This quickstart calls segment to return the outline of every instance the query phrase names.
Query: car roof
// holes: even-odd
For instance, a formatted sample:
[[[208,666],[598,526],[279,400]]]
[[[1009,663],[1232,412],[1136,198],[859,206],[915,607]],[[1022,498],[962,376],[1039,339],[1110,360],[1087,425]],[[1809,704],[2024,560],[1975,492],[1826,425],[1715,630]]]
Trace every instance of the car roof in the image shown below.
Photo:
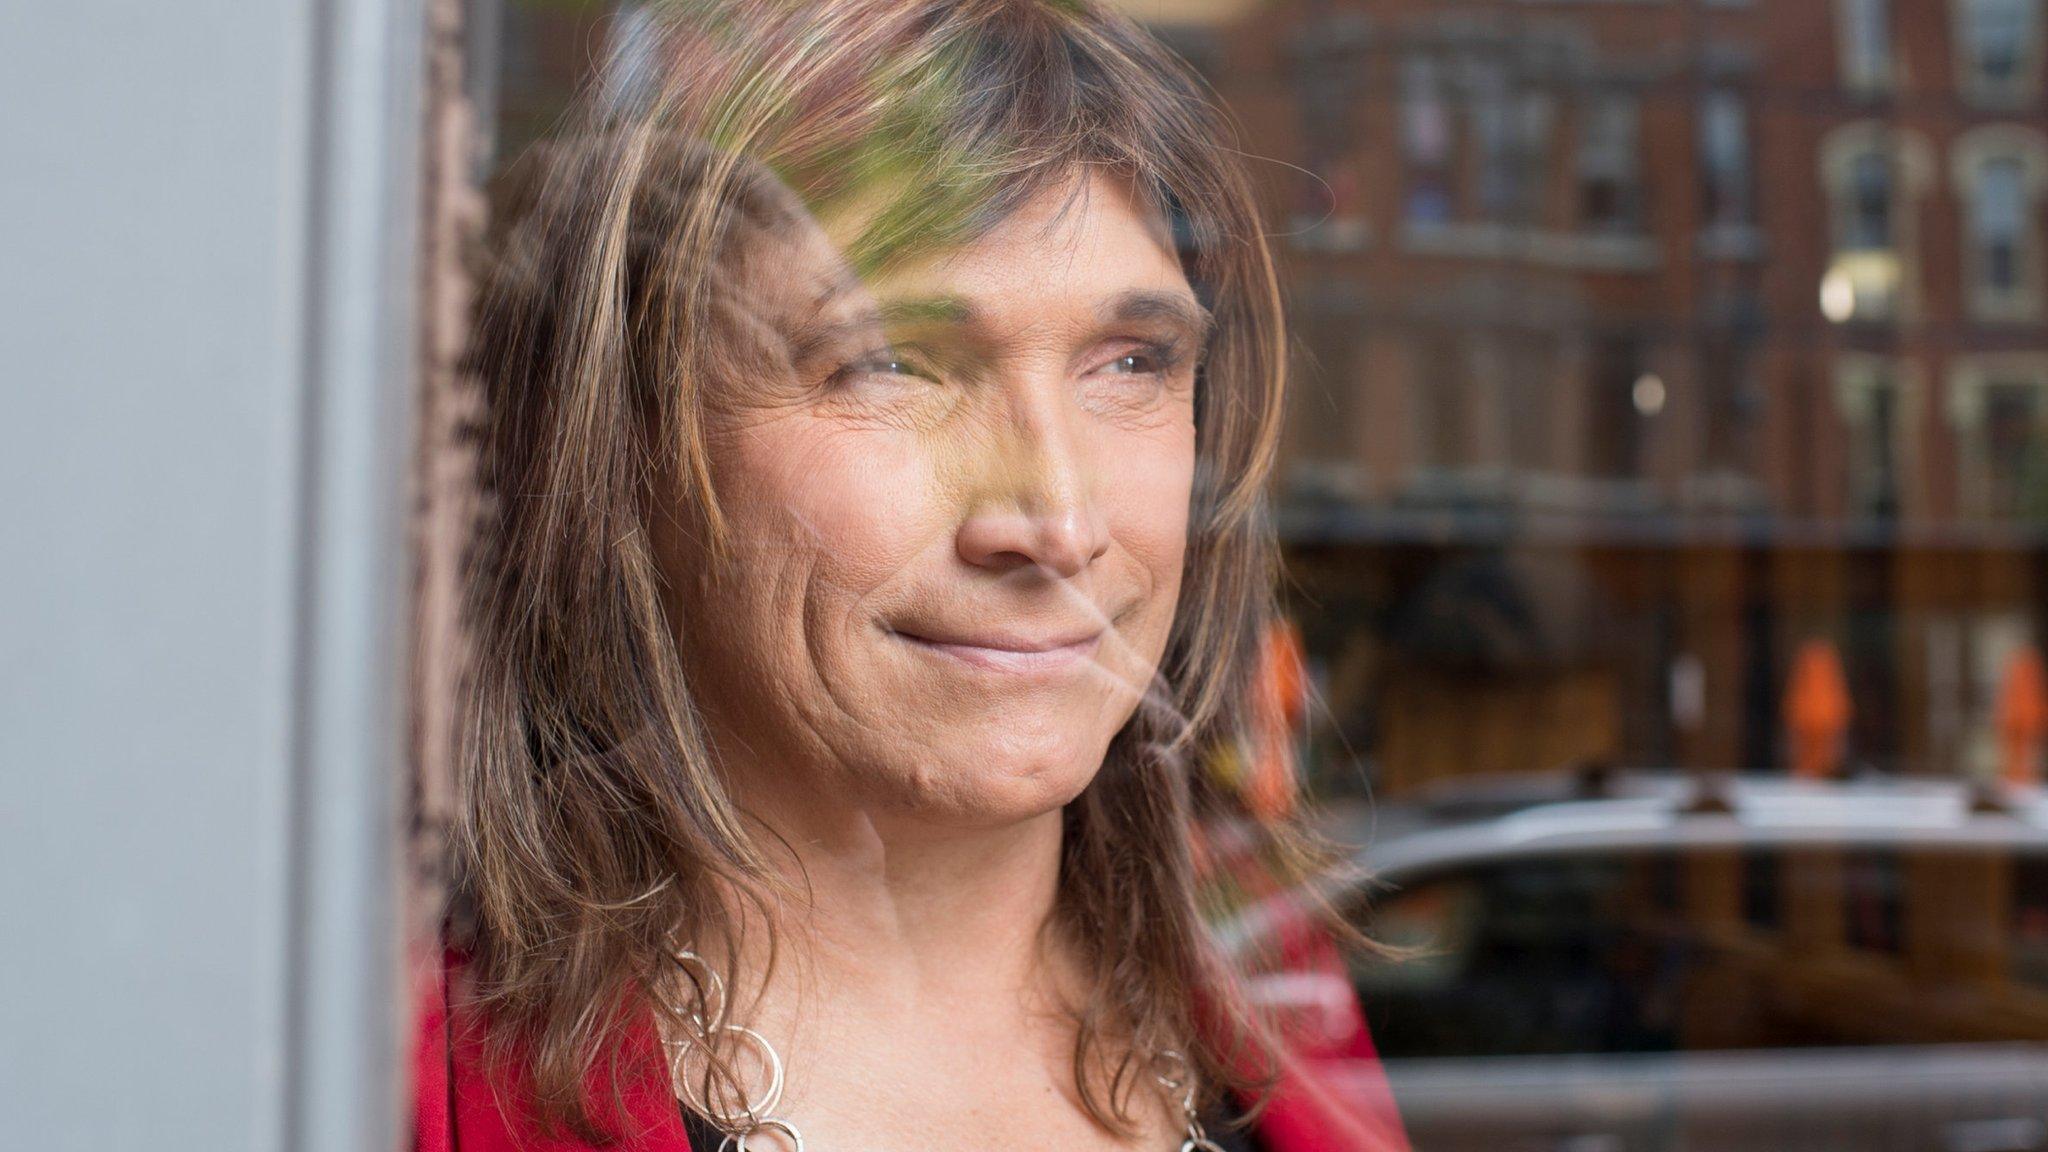
[[[1309,883],[1327,900],[1344,903],[1359,893],[1399,887],[1465,868],[1542,857],[1602,856],[1690,847],[1743,850],[1794,847],[1990,849],[2048,853],[2048,791],[2036,786],[1989,789],[1959,780],[1927,777],[1800,781],[1780,774],[1699,774],[1604,769],[1471,778],[1400,800],[1328,810],[1320,826],[1329,839],[1348,850],[1348,866]],[[1300,918],[1308,906],[1297,896],[1282,893],[1256,902],[1216,926],[1219,943],[1232,953]]]
[[[1386,804],[1340,816],[1325,829],[1338,842],[1354,846],[1352,863],[1368,875],[1393,884],[1422,871],[1537,855],[1579,854],[1688,846],[1742,848],[1777,846],[2027,846],[2048,849],[2048,793],[2038,787],[1985,790],[1959,780],[1921,777],[1813,781],[1757,774],[1704,776],[1635,771],[1602,773],[1589,784],[1585,774],[1548,773],[1516,780],[1491,778],[1425,795],[1412,804]]]

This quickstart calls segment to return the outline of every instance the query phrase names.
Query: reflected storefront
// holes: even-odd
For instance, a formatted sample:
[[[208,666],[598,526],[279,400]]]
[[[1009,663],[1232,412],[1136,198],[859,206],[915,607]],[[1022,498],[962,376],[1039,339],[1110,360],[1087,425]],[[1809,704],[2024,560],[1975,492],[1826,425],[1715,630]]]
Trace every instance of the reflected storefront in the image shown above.
[[[2048,1101],[2048,804],[2038,791],[2048,719],[2042,628],[2048,603],[2048,6],[2037,0],[1130,0],[1127,6],[1198,67],[1236,118],[1258,166],[1293,319],[1292,399],[1277,493],[1289,608],[1313,691],[1298,730],[1307,791],[1395,853],[1434,834],[1461,845],[1356,913],[1374,935],[1437,949],[1429,960],[1352,972],[1420,1147],[1494,1147],[1529,1131],[1622,1132],[1542,1113],[1543,1070],[1510,1089],[1457,1061],[1585,1056],[1576,1090],[1605,1099],[1655,1080],[1667,1113],[1704,1092],[1691,1142],[1667,1132],[1585,1147],[1922,1147],[1842,1084],[1921,1086],[1908,1111],[1990,1129]],[[630,41],[635,5],[506,0],[497,65],[499,156],[541,136],[592,67]],[[1602,802],[1626,806],[1646,778],[1761,790],[1672,800],[1655,837],[1601,841]],[[1545,797],[1588,804],[1573,848],[1534,858],[1497,853],[1490,838]],[[1773,1053],[1682,1075],[1635,1058]],[[1883,1049],[1897,1056],[1816,1065],[1820,1050]],[[2016,1088],[1979,1108],[1957,1102],[2010,1076]],[[1774,1129],[1769,1099],[1814,1086]],[[2048,1147],[2030,1128],[1997,1147]]]
[[[1801,652],[1827,651],[1847,696],[1827,773],[2030,778],[2039,756],[2038,641],[2048,388],[2040,255],[2046,164],[2037,4],[1387,3],[1274,5],[1236,30],[1182,37],[1276,163],[1299,342],[1283,504],[1298,613],[1328,710],[1313,738],[1317,787],[1327,795],[1369,789],[1385,800],[1455,775],[1542,770],[1592,760],[1660,768],[1787,772],[1825,682],[1799,675]]]

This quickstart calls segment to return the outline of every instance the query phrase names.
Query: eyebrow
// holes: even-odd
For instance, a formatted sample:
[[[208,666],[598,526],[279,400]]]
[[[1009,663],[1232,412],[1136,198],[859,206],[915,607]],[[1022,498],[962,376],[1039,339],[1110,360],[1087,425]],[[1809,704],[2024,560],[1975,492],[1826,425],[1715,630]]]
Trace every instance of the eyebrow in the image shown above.
[[[817,349],[850,332],[917,324],[971,327],[982,321],[983,313],[971,302],[954,295],[890,300],[840,320],[818,320],[800,327],[791,343],[799,361],[814,353]],[[1197,345],[1205,344],[1214,327],[1213,315],[1189,294],[1155,289],[1134,289],[1121,292],[1100,304],[1095,310],[1097,323],[1103,327],[1131,323],[1162,323],[1178,328]],[[825,300],[836,294],[828,290]]]
[[[979,315],[972,305],[955,297],[933,297],[886,301],[877,306],[863,308],[852,315],[835,319],[814,316],[811,321],[799,325],[792,335],[791,344],[796,358],[801,361],[822,347],[850,333],[913,324],[941,324],[962,326],[974,323]],[[822,302],[827,302],[838,293],[828,292]]]
[[[1190,295],[1175,292],[1143,289],[1135,289],[1118,294],[1098,309],[1098,320],[1105,325],[1136,322],[1165,322],[1181,328],[1198,344],[1204,343],[1214,327],[1213,315]]]

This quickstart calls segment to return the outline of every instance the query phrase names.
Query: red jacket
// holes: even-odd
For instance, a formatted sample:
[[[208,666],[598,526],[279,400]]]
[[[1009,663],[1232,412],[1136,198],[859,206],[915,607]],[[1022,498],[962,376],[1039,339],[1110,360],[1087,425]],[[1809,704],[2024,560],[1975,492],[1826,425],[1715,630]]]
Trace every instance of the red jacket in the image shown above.
[[[596,1146],[571,1138],[543,1139],[535,1135],[530,1117],[487,1071],[482,1055],[482,1040],[474,1021],[449,995],[451,977],[459,979],[462,959],[450,953],[441,964],[423,964],[414,1054],[416,1152],[597,1152]],[[1408,1152],[1407,1141],[1361,1016],[1349,1042],[1325,1049],[1320,1058],[1293,1059],[1256,1127],[1257,1140],[1269,1152]],[[630,1124],[625,1138],[610,1152],[717,1152],[692,1148],[664,1075],[623,1076],[623,1101]],[[631,1040],[636,1050],[631,1067],[661,1068],[652,1029]],[[1342,1060],[1353,1070],[1340,1081],[1320,1073]],[[1357,1075],[1361,1060],[1371,1074]]]

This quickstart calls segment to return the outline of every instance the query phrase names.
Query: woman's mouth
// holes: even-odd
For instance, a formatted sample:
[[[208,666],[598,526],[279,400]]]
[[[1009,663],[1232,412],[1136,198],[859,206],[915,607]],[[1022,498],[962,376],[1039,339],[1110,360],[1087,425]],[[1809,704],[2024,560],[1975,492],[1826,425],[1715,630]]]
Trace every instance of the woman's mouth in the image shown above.
[[[1091,658],[1099,645],[1101,632],[1042,634],[996,632],[956,633],[923,633],[891,628],[891,634],[915,648],[980,670],[1016,674],[1046,673],[1066,670]]]

